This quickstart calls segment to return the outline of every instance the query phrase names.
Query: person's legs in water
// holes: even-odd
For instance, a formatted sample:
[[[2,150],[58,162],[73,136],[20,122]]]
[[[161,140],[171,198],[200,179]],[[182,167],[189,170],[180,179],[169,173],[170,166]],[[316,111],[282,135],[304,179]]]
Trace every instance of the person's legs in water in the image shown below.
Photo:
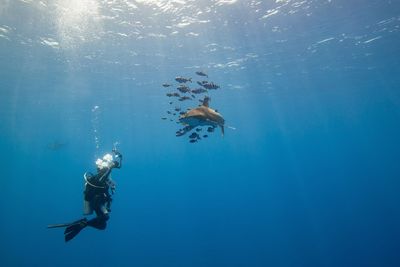
[[[74,238],[81,230],[87,226],[90,226],[100,230],[104,230],[106,227],[106,223],[109,218],[108,212],[105,206],[101,206],[103,207],[97,208],[95,210],[97,217],[94,218],[90,220],[88,220],[85,218],[79,220],[67,226],[64,232],[65,238],[65,242],[67,242]]]
[[[106,228],[109,217],[108,204],[108,200],[104,197],[98,196],[97,195],[93,201],[93,207],[97,217],[94,218],[88,221],[87,220],[87,225],[95,228],[100,230],[104,230]]]
[[[81,219],[70,224],[65,225],[66,227],[64,232],[65,238],[65,242],[67,242],[74,238],[81,230],[87,226],[90,226],[103,231],[106,227],[106,223],[109,218],[110,207],[111,199],[109,196],[101,195],[97,195],[90,201],[90,205],[96,213],[97,217],[90,220],[88,220],[85,218]]]

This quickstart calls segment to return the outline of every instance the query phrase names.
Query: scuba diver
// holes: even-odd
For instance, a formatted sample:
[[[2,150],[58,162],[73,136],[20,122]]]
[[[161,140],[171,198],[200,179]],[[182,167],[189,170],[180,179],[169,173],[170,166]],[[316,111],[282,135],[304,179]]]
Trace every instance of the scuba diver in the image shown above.
[[[89,215],[93,214],[93,210],[96,214],[96,217],[89,220],[85,217],[72,223],[48,225],[48,228],[53,228],[66,227],[64,232],[65,238],[65,243],[72,239],[84,228],[88,226],[101,230],[105,229],[110,216],[112,199],[111,197],[115,190],[115,184],[111,177],[111,173],[112,169],[116,168],[120,169],[122,166],[122,155],[114,148],[112,152],[116,158],[114,159],[112,154],[105,154],[102,159],[97,159],[96,162],[97,172],[95,175],[89,172],[84,173],[85,184],[84,197],[84,215]]]

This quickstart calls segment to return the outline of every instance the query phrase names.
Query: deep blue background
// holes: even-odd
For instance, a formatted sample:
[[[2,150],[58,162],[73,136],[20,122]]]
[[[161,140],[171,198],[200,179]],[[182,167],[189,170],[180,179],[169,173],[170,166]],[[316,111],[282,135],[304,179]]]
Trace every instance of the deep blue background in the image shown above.
[[[0,225],[0,266],[400,266],[400,229],[400,163],[400,4],[396,1],[221,1],[66,1],[0,1],[0,160],[1,164]],[[195,77],[195,70],[204,70],[223,88],[213,93],[211,105],[223,114],[227,124],[237,129],[227,129],[224,138],[217,132],[208,139],[191,145],[186,139],[174,137],[177,125],[160,120],[169,106],[162,83],[171,82],[178,75]],[[82,207],[83,173],[94,169],[95,159],[110,150],[114,141],[119,141],[124,158],[124,168],[112,172],[118,186],[107,231],[87,229],[66,245],[61,230],[47,230],[46,224],[66,222],[80,218]],[[54,150],[48,147],[58,142],[66,144]],[[96,149],[95,137],[100,139]]]

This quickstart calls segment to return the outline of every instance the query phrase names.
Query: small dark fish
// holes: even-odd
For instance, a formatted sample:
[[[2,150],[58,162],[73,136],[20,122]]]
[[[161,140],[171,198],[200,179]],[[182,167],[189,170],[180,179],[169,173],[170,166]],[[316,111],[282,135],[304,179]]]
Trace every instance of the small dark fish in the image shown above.
[[[201,86],[205,86],[203,85],[208,84],[208,81],[197,81],[197,84]]]
[[[195,94],[199,94],[207,92],[207,90],[203,88],[196,88],[198,89],[194,89],[190,91]]]
[[[177,114],[175,113],[171,114],[175,116]]]
[[[171,100],[169,103],[170,105],[174,103],[172,102]]]
[[[208,78],[208,76],[205,72],[201,71],[196,71],[196,74],[200,76],[204,76]]]
[[[191,96],[192,98],[196,98],[196,96],[192,94]]]
[[[173,85],[165,83],[161,85],[164,87],[169,87]]]
[[[206,82],[208,83],[203,84],[202,86],[207,89],[217,89],[221,87],[217,85],[212,82],[210,83]]]
[[[183,96],[178,99],[180,101],[190,100],[191,98],[187,96]]]
[[[214,128],[212,127],[208,127],[207,130],[207,132],[214,132]]]
[[[207,138],[209,136],[207,135],[203,135],[203,138]]]
[[[174,111],[175,110],[177,112],[178,112],[182,109],[179,107],[175,107]]]
[[[181,130],[180,130],[176,132],[176,136],[178,137],[184,135],[184,132]]]
[[[196,128],[197,133],[198,132],[202,131],[202,129],[200,128]]]
[[[184,85],[181,85],[177,87],[177,91],[178,89],[181,93],[185,93],[190,92],[190,88]]]
[[[168,119],[165,117],[160,118],[163,120],[164,120]]]
[[[167,111],[168,114],[171,114],[171,111]]]
[[[192,82],[191,78],[186,78],[179,76],[175,78],[176,81],[180,83]]]
[[[185,134],[191,130],[191,127],[189,126],[185,126],[185,127],[181,129],[176,132],[176,136],[181,136]]]
[[[198,138],[198,134],[194,132],[188,137],[191,139],[197,139]]]
[[[183,115],[187,113],[182,111],[178,113],[181,115]]]
[[[199,85],[207,89],[217,89],[220,87],[212,82],[204,81],[200,81],[202,82],[197,82]]]
[[[193,143],[197,142],[197,140],[196,139],[192,139],[188,142]]]
[[[176,93],[167,93],[166,95],[169,97],[180,97],[179,93],[174,92]]]
[[[176,93],[167,93],[166,95],[169,97],[180,97],[179,93],[174,92]]]

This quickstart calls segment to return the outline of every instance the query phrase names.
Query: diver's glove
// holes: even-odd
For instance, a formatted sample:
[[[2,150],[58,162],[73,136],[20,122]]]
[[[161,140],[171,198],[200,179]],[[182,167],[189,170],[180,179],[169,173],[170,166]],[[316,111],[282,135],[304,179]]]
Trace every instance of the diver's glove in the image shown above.
[[[112,151],[115,155],[117,157],[122,158],[122,154],[118,151],[116,151],[118,150],[114,148]]]
[[[116,156],[117,157],[119,158],[122,159],[122,154],[120,152],[116,151],[114,152]]]

